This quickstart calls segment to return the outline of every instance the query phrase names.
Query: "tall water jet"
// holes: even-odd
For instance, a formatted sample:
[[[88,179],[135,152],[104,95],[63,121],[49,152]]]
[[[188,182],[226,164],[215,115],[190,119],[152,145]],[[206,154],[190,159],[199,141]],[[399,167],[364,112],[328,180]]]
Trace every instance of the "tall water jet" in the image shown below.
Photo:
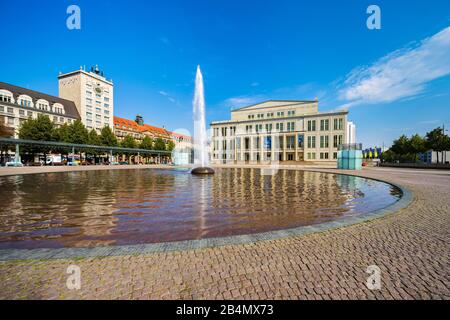
[[[207,165],[209,165],[208,152],[205,117],[205,108],[204,89],[203,78],[199,65],[197,68],[195,84],[195,91],[193,103],[194,138],[194,169],[190,172],[193,174],[213,174],[214,170]]]

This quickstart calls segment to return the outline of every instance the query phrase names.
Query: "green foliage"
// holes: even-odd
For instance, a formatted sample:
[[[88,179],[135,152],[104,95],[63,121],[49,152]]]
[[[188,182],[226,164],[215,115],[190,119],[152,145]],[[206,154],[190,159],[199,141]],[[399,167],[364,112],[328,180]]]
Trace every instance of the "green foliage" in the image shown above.
[[[89,132],[81,121],[82,120],[76,120],[69,125],[68,130],[68,141],[66,142],[77,144],[87,144],[89,140]]]
[[[175,147],[175,143],[171,140],[170,140],[167,145],[167,150],[169,151],[173,151]]]
[[[93,145],[97,146],[101,144],[100,137],[95,129],[92,129],[89,133],[88,139],[88,143],[89,145]]]
[[[450,150],[450,137],[444,133],[443,129],[441,128],[436,128],[426,134],[426,147],[430,150],[432,150],[436,152],[440,152],[448,150]],[[439,161],[439,156],[437,159],[438,163]]]
[[[109,126],[105,126],[101,131],[100,139],[101,145],[106,146],[114,147],[118,145],[118,142],[116,137]]]
[[[37,118],[35,119],[30,118],[24,121],[21,125],[19,129],[19,138],[29,140],[50,141],[52,140],[55,128],[53,123],[48,116],[39,114]]]
[[[69,140],[69,125],[66,123],[64,124],[58,128],[55,128],[53,133],[53,137],[52,140],[59,142],[68,142]]]
[[[157,138],[155,141],[154,146],[154,150],[163,151],[167,150],[166,149],[166,145],[163,139],[161,138]]]
[[[450,137],[444,134],[442,128],[436,128],[426,134],[425,138],[424,138],[417,134],[414,135],[409,138],[407,136],[403,135],[394,141],[392,147],[382,155],[383,161],[394,162],[392,161],[409,162],[415,162],[418,158],[418,154],[431,150],[438,152],[450,150]]]
[[[146,136],[145,136],[141,142],[139,148],[147,150],[152,150],[153,145],[153,141],[150,137]]]
[[[126,135],[122,142],[121,143],[121,147],[126,148],[136,148],[137,146],[137,144],[134,138],[130,135]]]

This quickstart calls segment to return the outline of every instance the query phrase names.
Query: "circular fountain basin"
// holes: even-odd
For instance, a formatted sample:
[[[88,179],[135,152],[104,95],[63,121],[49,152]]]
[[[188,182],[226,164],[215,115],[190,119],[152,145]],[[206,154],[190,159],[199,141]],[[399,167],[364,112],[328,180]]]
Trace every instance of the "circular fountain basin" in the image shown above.
[[[215,174],[206,179],[193,175],[187,170],[140,169],[69,172],[0,177],[0,202],[2,206],[0,213],[0,249],[67,248],[82,248],[156,243],[247,235],[253,235],[280,230],[321,225],[364,216],[395,204],[402,196],[402,191],[395,186],[382,182],[348,175],[288,170],[277,170],[268,175],[258,169],[217,169]]]

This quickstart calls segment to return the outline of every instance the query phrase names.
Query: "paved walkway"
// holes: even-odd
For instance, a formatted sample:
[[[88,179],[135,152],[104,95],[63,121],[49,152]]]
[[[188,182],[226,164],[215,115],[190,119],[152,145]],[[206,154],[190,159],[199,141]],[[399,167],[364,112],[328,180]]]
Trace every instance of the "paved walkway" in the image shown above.
[[[415,198],[409,207],[391,215],[369,222],[326,232],[249,244],[131,256],[38,261],[33,260],[0,262],[0,298],[57,299],[280,299],[445,299],[450,299],[450,173],[446,171],[373,168],[363,170],[360,175],[381,179],[405,186],[413,192]],[[67,290],[67,267],[73,264],[79,266],[81,271],[81,290]],[[370,290],[365,286],[369,274],[365,272],[369,265],[377,265],[381,270],[381,290]]]

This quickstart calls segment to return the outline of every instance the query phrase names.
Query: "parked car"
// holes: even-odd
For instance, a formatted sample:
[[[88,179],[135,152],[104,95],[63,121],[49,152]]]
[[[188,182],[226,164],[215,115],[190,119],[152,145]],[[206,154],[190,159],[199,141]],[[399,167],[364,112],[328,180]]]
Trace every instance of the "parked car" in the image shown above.
[[[80,164],[76,161],[70,161],[66,163],[68,164],[66,165],[71,166],[77,166]]]
[[[23,167],[23,164],[21,162],[11,161],[10,162],[6,162],[5,166],[8,167]]]
[[[130,164],[126,161],[120,161],[119,164],[122,165],[127,165]]]

